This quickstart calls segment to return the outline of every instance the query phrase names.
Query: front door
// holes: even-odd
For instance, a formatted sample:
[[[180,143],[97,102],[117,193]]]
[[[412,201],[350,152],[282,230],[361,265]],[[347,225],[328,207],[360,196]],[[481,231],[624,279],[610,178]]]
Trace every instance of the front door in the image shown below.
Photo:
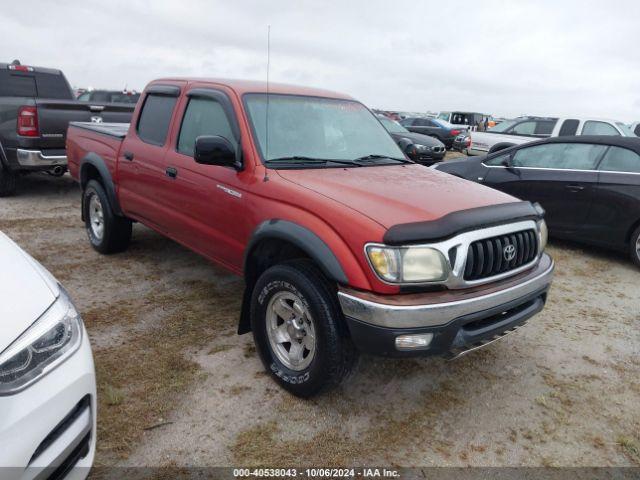
[[[167,166],[172,172],[171,184],[166,193],[167,199],[174,207],[170,217],[170,228],[173,237],[194,250],[235,270],[241,268],[244,250],[244,245],[251,220],[245,214],[251,210],[247,206],[247,174],[228,167],[198,164],[194,159],[194,149],[197,136],[215,135],[224,137],[240,150],[240,137],[236,116],[228,96],[219,90],[195,88],[188,92],[180,109],[184,113],[176,141],[165,157]]]
[[[589,214],[598,180],[598,176],[595,168],[606,148],[606,146],[574,143],[552,143],[519,148],[508,159],[508,165],[491,165],[484,181],[487,185],[528,201],[539,202],[546,211],[546,220],[551,230],[557,234],[565,234],[577,231],[582,231]]]

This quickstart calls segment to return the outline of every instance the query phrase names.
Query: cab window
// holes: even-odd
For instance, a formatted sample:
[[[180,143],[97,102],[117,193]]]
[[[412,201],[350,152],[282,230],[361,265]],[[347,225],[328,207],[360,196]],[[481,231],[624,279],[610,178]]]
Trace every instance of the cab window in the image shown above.
[[[586,121],[582,131],[582,135],[599,135],[620,136],[620,134],[616,128],[610,124],[604,122],[596,121]]]
[[[233,143],[234,137],[230,123],[224,110],[221,104],[215,100],[207,98],[192,97],[189,101],[184,115],[178,139],[177,152],[193,157],[196,138],[203,135],[222,136]]]
[[[148,94],[138,120],[137,131],[140,138],[144,142],[160,146],[164,145],[170,123],[173,110],[178,97],[154,94]]]

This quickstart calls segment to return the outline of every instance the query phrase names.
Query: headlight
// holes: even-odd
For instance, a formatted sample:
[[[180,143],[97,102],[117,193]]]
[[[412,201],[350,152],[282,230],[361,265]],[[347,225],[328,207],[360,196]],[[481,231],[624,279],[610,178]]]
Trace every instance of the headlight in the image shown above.
[[[431,147],[419,144],[415,144],[416,149],[419,151],[431,151]]]
[[[411,247],[390,247],[374,245],[369,245],[366,249],[367,256],[373,269],[382,280],[391,283],[419,283],[441,281],[448,277],[448,270],[447,263],[442,253],[435,249],[421,246]]]
[[[546,247],[548,240],[548,229],[545,220],[541,220],[538,222],[540,234],[540,251],[542,252]]]
[[[24,333],[4,351],[0,355],[0,395],[7,395],[15,393],[34,383],[69,357],[77,350],[81,342],[82,328],[81,319],[66,293],[61,289],[60,296],[46,312]]]

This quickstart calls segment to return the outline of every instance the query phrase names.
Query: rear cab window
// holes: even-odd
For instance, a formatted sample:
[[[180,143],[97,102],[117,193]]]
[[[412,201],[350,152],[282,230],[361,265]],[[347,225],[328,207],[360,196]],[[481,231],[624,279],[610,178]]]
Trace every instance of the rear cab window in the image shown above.
[[[73,99],[73,94],[65,77],[60,73],[30,72],[20,72],[7,70],[0,70],[0,96],[5,97],[24,97],[58,99],[69,100]]]
[[[174,108],[179,97],[153,93],[149,93],[146,97],[138,120],[137,131],[139,138],[146,143],[159,146],[163,146],[165,143]]]

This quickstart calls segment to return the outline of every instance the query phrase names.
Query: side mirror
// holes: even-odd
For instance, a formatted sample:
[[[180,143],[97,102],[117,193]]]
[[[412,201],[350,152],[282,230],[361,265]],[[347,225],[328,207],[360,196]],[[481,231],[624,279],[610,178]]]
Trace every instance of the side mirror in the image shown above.
[[[194,158],[197,163],[208,165],[214,165],[230,167],[240,170],[241,166],[240,162],[237,160],[235,151],[233,145],[225,138],[221,136],[211,136],[207,135],[197,137],[194,150]]]
[[[413,143],[410,139],[406,138],[401,138],[398,142],[397,141],[398,145],[405,155],[412,159],[415,157],[416,151]]]

